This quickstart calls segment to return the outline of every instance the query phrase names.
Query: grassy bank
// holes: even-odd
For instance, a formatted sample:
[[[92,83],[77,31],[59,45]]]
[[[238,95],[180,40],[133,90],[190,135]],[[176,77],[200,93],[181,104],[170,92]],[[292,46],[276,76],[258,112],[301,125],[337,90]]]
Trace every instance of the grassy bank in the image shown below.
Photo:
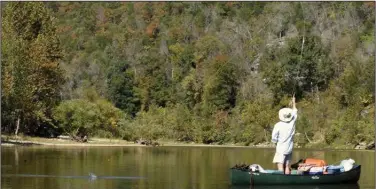
[[[88,147],[93,146],[108,146],[106,147],[115,146],[147,146],[145,145],[139,144],[132,141],[128,141],[120,139],[95,138],[91,138],[86,142],[84,143],[71,140],[55,138],[46,138],[25,136],[1,135],[1,146],[39,146],[65,146],[69,147],[76,146],[83,146]],[[267,143],[263,143],[255,145],[251,145],[247,146],[243,144],[230,144],[232,143],[224,144],[208,144],[198,143],[190,142],[192,143],[174,141],[170,140],[158,140],[159,146],[178,146],[185,147],[189,146],[202,147],[238,147],[261,148],[275,148],[274,144]],[[309,149],[314,149],[337,150],[350,150],[355,148],[352,146],[346,145],[330,146],[317,143],[314,143],[303,146],[295,146],[296,149],[302,148]]]
[[[2,145],[20,145],[24,146],[35,145],[40,145],[61,146],[142,146],[125,140],[115,139],[94,138],[90,138],[88,142],[84,143],[78,142],[71,140],[55,138],[43,138],[39,137],[21,136],[16,136],[2,135],[1,138]]]
[[[112,138],[113,139],[103,138],[91,138],[86,142],[84,143],[71,140],[55,138],[44,138],[38,137],[6,135],[1,135],[1,145],[6,146],[12,146],[16,145],[25,146],[39,145],[52,146],[147,146],[145,145],[139,144],[132,141],[125,140]],[[244,145],[238,144],[225,144],[221,145],[215,144],[204,144],[194,143],[180,142],[169,140],[161,140],[157,142],[162,146],[211,146],[216,147],[214,146],[221,147],[245,147]]]

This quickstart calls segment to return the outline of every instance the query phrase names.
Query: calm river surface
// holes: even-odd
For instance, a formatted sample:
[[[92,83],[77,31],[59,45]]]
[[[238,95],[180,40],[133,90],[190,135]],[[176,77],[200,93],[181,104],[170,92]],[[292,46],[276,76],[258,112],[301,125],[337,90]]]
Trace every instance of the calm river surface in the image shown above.
[[[6,189],[124,189],[132,188],[179,189],[212,189],[245,188],[250,187],[235,187],[230,185],[229,176],[229,168],[238,163],[257,163],[268,169],[276,168],[271,164],[275,149],[266,149],[219,147],[90,147],[18,147],[1,147],[1,188]],[[329,164],[337,162],[347,157],[353,158],[358,163],[362,165],[362,171],[360,180],[356,186],[335,186],[329,187],[341,189],[350,188],[375,188],[374,151],[328,151],[295,149],[293,153],[293,162],[301,158],[310,157],[325,159]],[[290,188],[319,189],[328,187],[318,186],[287,186],[283,187],[279,186],[267,187],[254,187],[257,188]],[[97,179],[89,179],[89,172],[96,175]]]

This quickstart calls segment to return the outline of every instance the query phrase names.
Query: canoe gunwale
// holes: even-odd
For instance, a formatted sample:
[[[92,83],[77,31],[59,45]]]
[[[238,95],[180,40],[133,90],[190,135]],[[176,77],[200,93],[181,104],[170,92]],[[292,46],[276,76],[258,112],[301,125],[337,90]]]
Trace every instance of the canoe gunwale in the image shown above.
[[[291,176],[300,176],[298,177],[306,176],[310,177],[315,176],[336,176],[345,174],[349,174],[350,172],[354,172],[358,170],[360,170],[361,166],[360,165],[356,165],[350,170],[345,172],[341,172],[332,174],[317,174],[319,175],[311,174],[313,175],[305,174],[301,175],[297,174],[288,174],[272,173],[268,173],[254,172],[251,173],[257,173],[261,175],[282,175],[290,177]],[[250,172],[248,171],[243,171],[246,172]]]
[[[252,172],[245,170],[231,169],[231,183],[236,185],[237,184],[253,184],[257,185],[278,184],[295,184],[299,185],[306,184],[329,184],[352,183],[356,183],[359,179],[361,171],[361,165],[355,165],[351,170],[344,172],[332,174],[314,174],[310,175],[308,174],[304,175],[300,175],[292,174],[287,175],[275,173],[268,173]]]

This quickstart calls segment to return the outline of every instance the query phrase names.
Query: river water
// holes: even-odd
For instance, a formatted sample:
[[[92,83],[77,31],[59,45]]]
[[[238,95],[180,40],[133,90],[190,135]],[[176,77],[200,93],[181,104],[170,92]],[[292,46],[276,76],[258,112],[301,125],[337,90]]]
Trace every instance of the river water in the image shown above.
[[[1,188],[6,189],[126,189],[130,188],[171,189],[207,189],[250,188],[246,186],[231,186],[229,178],[229,168],[238,163],[256,163],[267,169],[272,169],[276,167],[271,163],[274,155],[274,149],[249,148],[237,147],[44,147],[40,146],[26,147],[4,147],[1,150]],[[324,159],[330,164],[334,164],[348,157],[354,159],[357,163],[362,165],[362,172],[358,185],[329,186],[334,189],[357,188],[366,189],[375,188],[374,151],[333,151],[294,149],[293,156],[293,162],[308,157]],[[301,186],[297,188],[316,189],[329,188],[324,186]],[[276,186],[270,187],[262,186],[254,188],[296,188],[291,186]]]

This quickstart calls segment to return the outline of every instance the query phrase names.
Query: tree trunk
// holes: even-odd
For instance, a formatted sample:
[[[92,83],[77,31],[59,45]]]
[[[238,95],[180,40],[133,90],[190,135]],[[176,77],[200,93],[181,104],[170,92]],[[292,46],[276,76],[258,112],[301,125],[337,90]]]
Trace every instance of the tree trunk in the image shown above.
[[[310,139],[308,137],[307,133],[305,132],[304,131],[305,135],[305,136],[309,143],[312,143]]]
[[[267,135],[267,131],[264,127],[264,135],[266,143],[268,140],[269,142]]]
[[[20,117],[19,115],[17,119],[16,126],[15,134],[17,137],[19,128],[20,122]]]

